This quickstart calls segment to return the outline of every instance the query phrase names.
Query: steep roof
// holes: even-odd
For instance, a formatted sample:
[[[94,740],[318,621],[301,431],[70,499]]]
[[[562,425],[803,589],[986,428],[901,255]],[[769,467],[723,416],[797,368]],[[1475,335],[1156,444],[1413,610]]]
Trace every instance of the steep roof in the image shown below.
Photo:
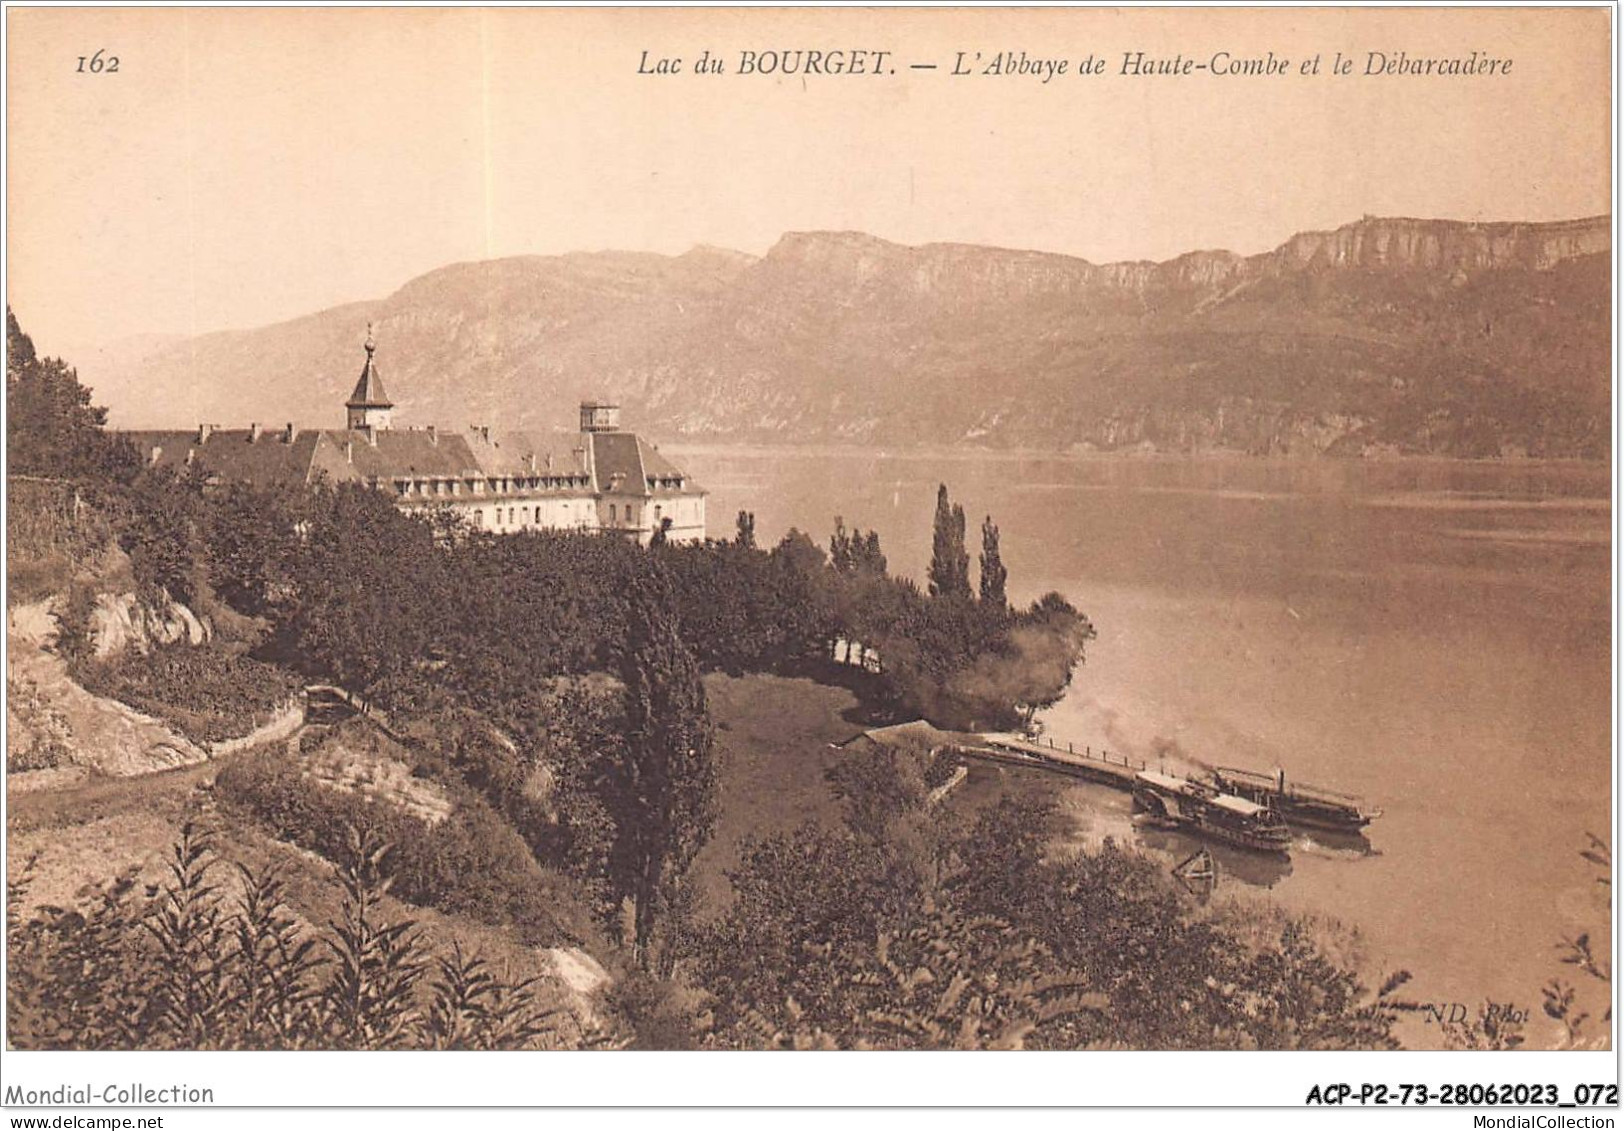
[[[645,497],[650,494],[646,481],[641,445],[636,434],[624,432],[599,432],[586,434],[592,446],[592,462],[597,488],[601,493]]]
[[[596,492],[635,497],[704,493],[685,473],[646,441],[631,432],[554,434],[472,428],[465,431],[409,428],[337,430],[210,430],[203,440],[198,430],[125,432],[147,460],[179,469],[195,464],[224,479],[264,486],[274,482],[310,483],[321,475],[334,482],[357,480],[385,483],[403,479],[541,478],[546,479],[593,478]]]
[[[431,433],[427,430],[324,430],[315,458],[315,467],[335,480],[354,478],[387,480],[410,477],[460,478],[479,474],[477,463],[462,435]]]
[[[681,482],[680,492],[687,494],[706,494],[707,492],[685,472],[664,455],[653,445],[638,437],[640,453],[646,478],[655,482],[656,493],[663,489],[659,484],[664,480],[676,480]]]
[[[296,432],[290,442],[285,431],[229,430],[213,430],[205,441],[200,441],[198,430],[145,431],[125,433],[144,459],[156,465],[181,470],[195,464],[227,480],[243,482],[255,487],[264,487],[276,483],[309,483],[320,433],[315,431]]]
[[[369,340],[366,345],[366,360],[363,370],[349,399],[346,403],[346,408],[391,408],[394,404],[388,399],[374,361],[374,344]]]
[[[425,429],[326,431],[315,463],[335,478],[352,477],[386,480],[397,478],[451,478],[555,476],[586,476],[585,450],[559,452],[542,437],[522,432],[493,433],[486,429],[451,432]]]
[[[579,433],[547,433],[470,429],[471,444],[483,470],[489,475],[527,476],[532,475],[572,476],[589,474],[588,451],[585,440]]]
[[[587,433],[584,437],[592,446],[592,465],[600,492],[646,498],[655,494],[704,494],[703,489],[651,444],[635,433],[619,431]],[[667,485],[673,481],[681,483],[680,487]]]

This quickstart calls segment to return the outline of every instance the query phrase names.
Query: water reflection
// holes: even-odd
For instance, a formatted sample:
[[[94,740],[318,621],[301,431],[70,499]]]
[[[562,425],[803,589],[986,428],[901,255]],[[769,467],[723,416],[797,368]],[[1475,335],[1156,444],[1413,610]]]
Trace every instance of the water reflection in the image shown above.
[[[1138,824],[1135,830],[1135,839],[1142,848],[1170,858],[1170,866],[1184,860],[1205,848],[1211,855],[1216,866],[1218,886],[1234,879],[1254,887],[1271,888],[1293,873],[1293,865],[1289,856],[1248,851],[1173,830],[1162,829],[1146,824]]]
[[[1366,834],[1360,831],[1337,831],[1321,829],[1306,829],[1294,827],[1294,851],[1310,851],[1317,855],[1333,858],[1345,857],[1351,859],[1379,855],[1379,851],[1374,847]]]

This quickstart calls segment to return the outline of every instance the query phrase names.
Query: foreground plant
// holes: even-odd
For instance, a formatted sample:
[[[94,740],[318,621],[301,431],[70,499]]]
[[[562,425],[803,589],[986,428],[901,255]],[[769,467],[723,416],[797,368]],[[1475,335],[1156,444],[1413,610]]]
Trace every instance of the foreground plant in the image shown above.
[[[520,1049],[558,1045],[563,1010],[544,1007],[540,979],[511,980],[493,973],[485,960],[456,946],[448,957],[431,954],[415,919],[389,920],[381,904],[389,886],[379,871],[389,849],[367,834],[351,833],[349,856],[336,869],[343,896],[340,914],[321,931],[304,924],[286,902],[286,882],[279,869],[235,866],[236,895],[226,895],[211,834],[188,822],[171,850],[167,880],[139,896],[133,870],[93,893],[79,910],[45,907],[26,919],[19,910],[32,869],[8,882],[9,1040],[14,1047],[37,1049],[355,1049],[410,1048]]]

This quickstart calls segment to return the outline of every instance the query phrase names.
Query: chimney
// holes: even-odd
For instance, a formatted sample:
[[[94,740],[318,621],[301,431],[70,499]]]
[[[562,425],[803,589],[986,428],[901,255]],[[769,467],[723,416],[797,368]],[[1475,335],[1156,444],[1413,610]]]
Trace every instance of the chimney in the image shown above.
[[[549,472],[553,469],[553,454],[549,451],[546,456],[546,467]]]
[[[437,446],[438,440],[436,425],[428,425],[426,431],[429,439],[432,446]]]
[[[367,439],[369,445],[376,448],[377,444],[377,438],[379,429],[370,426],[362,430]]]
[[[346,440],[345,448],[346,462],[349,463],[353,463],[353,440]]]
[[[294,442],[297,437],[298,432],[295,426],[292,422],[288,422],[285,427],[283,435],[283,442],[290,444]]]
[[[248,443],[256,443],[260,437],[262,429],[258,423],[250,423]]]
[[[210,424],[200,424],[198,428],[198,434],[197,443],[200,445],[206,444],[212,433],[215,426]]]
[[[478,427],[482,440],[487,443],[490,443],[490,427],[487,425]]]
[[[162,446],[154,446],[151,450],[149,462],[152,465],[156,465],[160,460],[162,453]]]
[[[527,456],[528,467],[530,472],[535,473],[538,469],[538,465],[537,458],[534,452],[530,452]]]

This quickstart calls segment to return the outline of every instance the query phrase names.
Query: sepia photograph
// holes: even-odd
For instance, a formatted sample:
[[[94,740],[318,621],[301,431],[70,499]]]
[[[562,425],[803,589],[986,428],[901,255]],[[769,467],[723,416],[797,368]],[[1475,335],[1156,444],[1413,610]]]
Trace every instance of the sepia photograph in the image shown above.
[[[547,1051],[540,1065],[617,1078],[627,1060],[569,1053],[858,1052],[834,1077],[758,1102],[840,1103],[842,1073],[914,1052],[1253,1053],[1202,1091],[1104,1082],[1054,1102],[1614,1108],[1614,8],[891,8],[6,7],[6,1046],[8,1108],[565,1102],[517,1096],[512,1060],[320,1058],[354,1050]],[[1283,1051],[1564,1054],[1401,1071]],[[90,1073],[25,1054],[167,1052],[185,1069]],[[930,1102],[1033,1103],[998,1074],[1020,1057]],[[446,1079],[506,1064],[492,1098],[432,1099]],[[695,1089],[739,1071],[739,1058],[685,1058]],[[298,1052],[272,1062],[188,1053]]]

